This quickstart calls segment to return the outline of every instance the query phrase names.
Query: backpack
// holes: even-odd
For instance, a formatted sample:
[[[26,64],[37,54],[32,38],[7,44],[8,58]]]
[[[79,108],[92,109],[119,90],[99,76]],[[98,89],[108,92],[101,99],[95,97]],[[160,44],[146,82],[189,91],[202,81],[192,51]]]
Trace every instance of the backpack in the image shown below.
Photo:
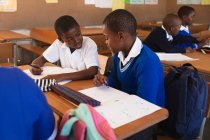
[[[67,111],[64,115],[61,121],[60,125],[58,129],[58,135],[57,139],[60,140],[74,139],[75,140],[116,140],[116,137],[113,130],[105,119],[91,106],[87,104],[81,103],[78,108],[72,111],[72,110]]]
[[[173,67],[165,77],[165,94],[166,107],[169,112],[169,116],[167,120],[162,123],[162,127],[165,132],[171,136],[175,138],[183,139],[188,140],[194,139],[199,136],[199,133],[203,119],[204,119],[207,105],[208,87],[207,82],[203,78],[198,72],[197,69],[190,64],[187,63],[180,67]]]

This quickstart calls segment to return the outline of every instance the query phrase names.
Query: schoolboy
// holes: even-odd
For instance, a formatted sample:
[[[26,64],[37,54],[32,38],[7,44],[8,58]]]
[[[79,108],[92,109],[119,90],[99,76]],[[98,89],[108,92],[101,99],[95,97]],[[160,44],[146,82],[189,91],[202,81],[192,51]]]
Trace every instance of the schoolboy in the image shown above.
[[[17,68],[6,68],[0,67],[0,86],[1,84],[0,93],[0,108],[1,112],[0,119],[0,139],[3,140],[44,140],[48,139],[50,140],[54,140],[56,135],[56,125],[54,117],[51,109],[48,104],[44,95],[38,87],[31,78],[27,76],[27,75]]]
[[[59,17],[56,21],[54,25],[55,30],[58,37],[48,49],[40,56],[32,62],[31,72],[34,74],[40,74],[42,71],[40,67],[42,67],[46,62],[50,62],[53,63],[59,60],[60,60],[62,68],[70,68],[76,70],[76,72],[70,73],[52,75],[48,75],[45,79],[55,79],[57,82],[65,80],[72,80],[89,79],[94,77],[98,70],[98,58],[97,47],[94,41],[88,37],[82,36],[79,25],[75,19],[71,16],[66,15]]]
[[[198,47],[203,44],[202,43],[203,42],[198,41],[197,39],[192,36],[189,30],[189,27],[187,27],[192,25],[193,18],[195,17],[195,12],[194,8],[193,8],[189,6],[183,6],[179,8],[178,13],[177,13],[181,20],[182,20],[182,24],[179,32],[178,35],[174,37],[175,42],[184,48],[189,47],[193,48],[194,49],[200,48]],[[184,42],[179,38],[183,38],[181,37],[189,37],[189,39]],[[200,42],[201,44],[199,45]]]
[[[164,95],[163,74],[163,70],[160,61],[155,53],[146,46],[147,45],[142,44],[141,40],[137,37],[136,32],[137,25],[135,17],[129,12],[125,10],[119,9],[114,11],[107,15],[103,22],[104,26],[103,32],[105,36],[106,43],[110,48],[114,54],[114,57],[111,74],[108,77],[108,82],[102,74],[97,74],[94,79],[94,83],[98,86],[102,84],[108,83],[108,85],[117,89],[125,92],[130,94],[134,94],[150,102],[160,106],[164,106]]]
[[[191,52],[193,51],[190,47],[184,48],[176,44],[173,40],[173,36],[176,36],[178,33],[180,29],[181,25],[181,21],[179,17],[177,15],[173,14],[169,14],[165,16],[163,20],[163,24],[162,27],[158,27],[150,33],[148,37],[145,39],[144,43],[154,51],[157,52],[176,53],[182,53]],[[190,38],[182,38],[182,40],[180,41],[184,42]]]

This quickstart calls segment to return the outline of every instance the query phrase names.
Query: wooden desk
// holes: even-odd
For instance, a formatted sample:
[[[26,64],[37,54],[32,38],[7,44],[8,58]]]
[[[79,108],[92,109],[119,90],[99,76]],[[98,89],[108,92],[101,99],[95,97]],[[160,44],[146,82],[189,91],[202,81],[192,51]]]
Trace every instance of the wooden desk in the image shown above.
[[[192,58],[196,59],[200,59],[199,60],[191,61],[179,61],[175,62],[169,61],[161,61],[161,62],[167,69],[170,66],[180,66],[184,64],[185,63],[190,63],[197,68],[200,73],[203,74],[207,81],[210,81],[210,54],[204,54],[200,52],[196,52],[192,53],[187,53],[183,55],[185,55]]]
[[[162,23],[158,23],[154,21],[148,21],[144,22],[138,22],[137,24],[137,28],[140,29],[148,30],[152,31],[153,30],[157,27],[159,27],[163,24]]]
[[[137,29],[137,35],[143,42],[151,32],[152,31],[140,30],[142,29]]]
[[[52,44],[57,38],[57,37],[56,33],[52,27],[38,27],[36,28],[32,28],[31,31],[32,34],[31,35],[32,38],[43,42],[48,44]],[[103,32],[101,28],[81,28],[81,31],[82,35],[87,36],[103,35]]]
[[[153,113],[129,123],[115,129],[114,130],[115,133],[118,139],[124,139],[137,133],[149,127],[158,123],[163,120],[165,120],[168,116],[168,112],[166,109],[162,109]],[[52,92],[46,92],[45,95],[49,104],[57,114],[61,116],[68,110],[71,109],[75,109],[76,107],[75,105],[61,97]],[[73,81],[69,83],[65,84],[65,86],[69,87],[75,90],[80,90],[92,87],[94,87],[92,80],[81,80],[79,81]],[[28,68],[28,66],[21,66],[18,68],[21,68],[23,70]]]
[[[17,33],[12,31],[6,30],[1,30],[0,33],[0,41],[3,42],[10,41],[19,40],[26,39],[30,39],[30,37],[22,34]]]

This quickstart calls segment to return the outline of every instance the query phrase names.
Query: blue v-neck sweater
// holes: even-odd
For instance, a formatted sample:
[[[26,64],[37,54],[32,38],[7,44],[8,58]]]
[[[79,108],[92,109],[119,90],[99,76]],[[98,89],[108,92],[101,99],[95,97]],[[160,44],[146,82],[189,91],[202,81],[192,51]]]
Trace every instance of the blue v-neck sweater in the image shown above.
[[[164,78],[163,69],[159,59],[156,54],[145,45],[144,45],[140,53],[137,57],[130,59],[130,60],[126,65],[122,67],[120,59],[118,58],[118,54],[115,54],[112,68],[112,72],[108,78],[108,82],[109,86],[113,87],[122,91],[130,94],[134,94],[150,102],[163,107],[165,98],[164,93]]]

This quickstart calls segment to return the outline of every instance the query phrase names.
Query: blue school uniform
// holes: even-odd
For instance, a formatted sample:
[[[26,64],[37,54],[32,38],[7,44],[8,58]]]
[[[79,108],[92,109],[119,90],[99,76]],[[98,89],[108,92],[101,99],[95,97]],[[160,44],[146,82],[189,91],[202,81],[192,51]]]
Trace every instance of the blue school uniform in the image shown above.
[[[52,111],[47,102],[45,97],[38,87],[31,78],[30,78],[20,70],[17,68],[6,68],[0,67],[0,107],[1,112],[0,119],[0,139],[3,140],[45,140],[51,137],[52,139],[55,135],[54,131],[55,125],[55,120]]]
[[[192,36],[189,30],[188,26],[186,26],[186,27],[182,25],[179,32],[177,36],[174,36],[174,39],[177,45],[182,47],[185,48],[189,47],[197,49],[195,48],[199,48],[199,45],[196,43],[200,43],[199,42],[196,38],[192,37]],[[186,38],[184,41],[183,38]]]
[[[163,107],[164,105],[164,84],[163,82],[164,78],[163,69],[159,59],[156,54],[145,45],[141,43],[140,39],[137,38],[129,54],[126,58],[122,58],[124,57],[122,52],[118,52],[120,53],[114,55],[114,58],[113,65],[111,73],[108,78],[108,85],[117,89],[130,94],[134,94],[150,102]]]

